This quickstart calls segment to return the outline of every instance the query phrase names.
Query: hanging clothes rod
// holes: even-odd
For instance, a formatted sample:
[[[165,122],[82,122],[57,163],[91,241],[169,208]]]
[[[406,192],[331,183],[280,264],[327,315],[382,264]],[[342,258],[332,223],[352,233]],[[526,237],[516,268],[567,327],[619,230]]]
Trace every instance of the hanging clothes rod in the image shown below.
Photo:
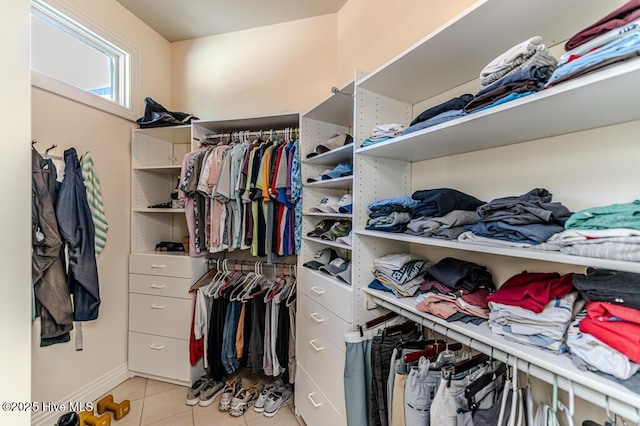
[[[273,134],[274,135],[285,135],[289,133],[298,132],[300,129],[292,127],[290,128],[280,129],[276,129],[253,131],[243,131],[241,130],[232,132],[220,133],[209,134],[204,136],[204,140],[216,139],[223,138],[228,138],[233,136],[244,137],[249,137],[254,136],[259,137]]]
[[[258,266],[264,271],[273,270],[277,272],[287,270],[292,271],[294,275],[297,271],[297,265],[294,263],[269,263],[257,261],[236,260],[230,259],[208,259],[208,265],[210,269],[216,265],[220,266],[224,260],[226,263],[226,267],[229,269],[245,267],[249,267],[252,269]]]

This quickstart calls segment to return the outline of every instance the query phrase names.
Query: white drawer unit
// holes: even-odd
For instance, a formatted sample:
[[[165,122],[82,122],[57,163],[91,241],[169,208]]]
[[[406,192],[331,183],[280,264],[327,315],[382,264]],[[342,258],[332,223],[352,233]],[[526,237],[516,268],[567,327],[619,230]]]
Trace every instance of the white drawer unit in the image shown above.
[[[193,282],[192,278],[179,278],[151,275],[129,274],[129,292],[134,293],[189,299],[192,299],[193,295],[189,293],[189,289]]]
[[[298,281],[298,287],[302,293],[306,295],[312,300],[318,303],[348,322],[351,322],[352,312],[352,288],[337,281],[332,277],[320,272],[314,271],[304,267],[297,270],[300,277]]]
[[[351,325],[347,322],[324,307],[303,294],[299,294],[297,298],[297,315],[317,330],[321,332],[339,348],[344,352],[345,348],[344,334],[351,331]]]
[[[207,268],[204,259],[196,259],[189,257],[184,254],[166,254],[144,253],[130,253],[129,272],[131,273],[175,277],[191,278],[198,277],[204,273]]]
[[[329,425],[334,426],[347,425],[345,418],[341,415],[331,403],[326,396],[313,381],[305,370],[298,365],[296,373],[296,388],[295,403],[298,414],[302,416],[305,422],[309,426],[324,426]]]
[[[189,331],[191,316],[191,301],[186,299],[173,298],[167,297],[144,295],[131,293],[130,298],[129,311],[130,331],[154,334],[170,337],[185,339],[189,337]]]
[[[310,376],[340,413],[345,413],[343,372],[345,363],[345,352],[340,349],[315,328],[309,325],[305,320],[297,321],[296,350],[296,357],[299,365],[311,372]]]
[[[190,370],[188,340],[178,339],[167,337],[133,332],[129,332],[129,369],[134,372],[151,375],[188,383],[190,379]]]

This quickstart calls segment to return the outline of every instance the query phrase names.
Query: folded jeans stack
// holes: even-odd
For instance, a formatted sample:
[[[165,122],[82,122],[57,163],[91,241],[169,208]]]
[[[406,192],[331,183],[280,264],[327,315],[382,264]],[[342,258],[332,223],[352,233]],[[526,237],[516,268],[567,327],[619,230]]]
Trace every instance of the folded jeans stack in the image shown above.
[[[365,229],[370,230],[397,233],[405,232],[407,224],[411,218],[410,211],[420,203],[408,195],[399,196],[375,201],[369,204],[368,208],[370,212],[368,224]]]

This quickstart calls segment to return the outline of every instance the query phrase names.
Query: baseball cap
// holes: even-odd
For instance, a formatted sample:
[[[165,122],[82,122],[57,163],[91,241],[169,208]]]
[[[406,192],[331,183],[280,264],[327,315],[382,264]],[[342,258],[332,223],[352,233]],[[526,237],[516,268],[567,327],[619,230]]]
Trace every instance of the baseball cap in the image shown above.
[[[331,172],[332,172],[332,169],[327,169],[323,171],[322,171],[319,176],[314,176],[307,178],[307,183],[310,183],[319,181],[323,180],[322,176]]]
[[[312,212],[316,212],[331,213],[337,211],[337,208],[333,208],[339,203],[339,198],[332,196],[327,196],[321,200],[319,205],[311,207],[309,210]]]
[[[340,163],[333,169],[327,172],[323,172],[321,176],[322,180],[332,179],[345,176],[349,176],[353,174],[353,163]]]
[[[325,143],[316,145],[313,152],[306,155],[306,159],[311,158],[324,153],[341,146],[347,145],[353,142],[353,139],[351,135],[344,133],[336,133],[331,135]]]
[[[351,221],[346,220],[342,220],[333,224],[329,230],[324,232],[319,237],[323,239],[335,241],[337,238],[346,236],[352,230],[352,225]]]
[[[346,270],[349,265],[349,261],[348,260],[337,257],[327,264],[320,267],[319,270],[327,273],[334,276]]]
[[[352,266],[351,262],[349,262],[346,269],[340,273],[336,274],[336,277],[348,284],[351,285],[351,278]]]
[[[337,204],[333,205],[331,205],[331,208],[337,213],[351,213],[351,207],[349,206],[352,206],[353,198],[351,194],[344,194],[339,200]],[[349,209],[349,211],[342,211],[345,207]]]
[[[341,243],[351,246],[353,245],[352,235],[353,231],[349,231],[348,235],[339,237],[334,241]]]
[[[337,252],[333,249],[329,248],[324,249],[320,250],[314,255],[314,260],[304,263],[303,266],[316,270],[318,270],[322,267],[330,263],[334,259],[338,258]]]
[[[324,233],[330,230],[333,225],[338,221],[336,220],[332,220],[328,219],[320,222],[316,225],[314,230],[307,233],[307,236],[312,237],[319,237]]]

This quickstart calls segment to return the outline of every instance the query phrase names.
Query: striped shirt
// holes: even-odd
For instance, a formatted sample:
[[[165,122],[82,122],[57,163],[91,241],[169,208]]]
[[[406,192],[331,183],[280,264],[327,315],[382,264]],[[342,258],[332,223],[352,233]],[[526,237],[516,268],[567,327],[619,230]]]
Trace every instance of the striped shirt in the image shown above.
[[[96,256],[99,255],[106,245],[108,225],[104,209],[100,184],[100,181],[95,171],[95,166],[90,152],[88,150],[81,158],[82,175],[86,189],[86,193],[95,229],[95,248]]]

